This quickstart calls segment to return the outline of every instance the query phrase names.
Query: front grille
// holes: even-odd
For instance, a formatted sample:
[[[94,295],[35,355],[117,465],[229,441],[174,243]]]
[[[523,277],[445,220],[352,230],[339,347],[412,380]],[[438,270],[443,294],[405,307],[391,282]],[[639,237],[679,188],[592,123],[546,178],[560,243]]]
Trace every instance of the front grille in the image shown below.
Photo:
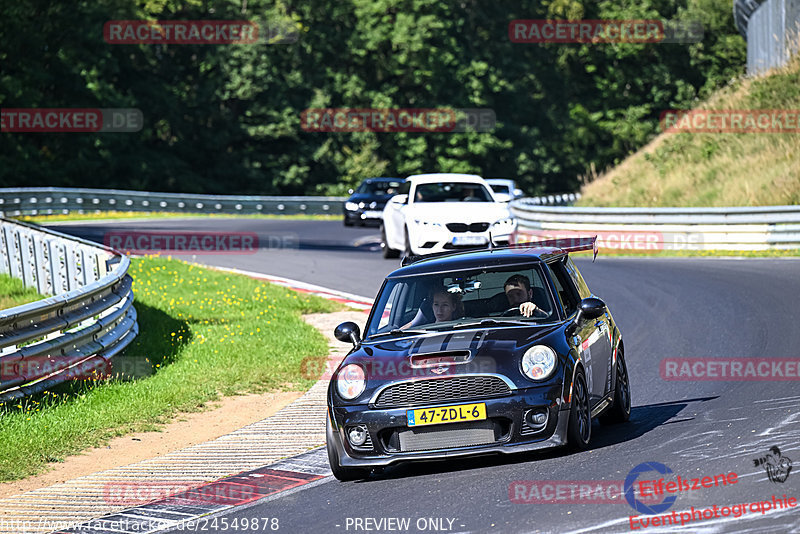
[[[490,420],[465,423],[457,423],[446,425],[436,425],[432,427],[411,428],[405,431],[398,432],[400,452],[446,449],[489,444],[499,441],[496,432],[496,425]]]
[[[439,379],[431,379],[400,383],[389,386],[376,399],[375,406],[383,408],[419,405],[502,396],[510,394],[510,388],[503,380],[495,376],[459,376]]]
[[[469,224],[463,223],[450,223],[445,225],[450,231],[455,233],[474,232],[478,233],[486,231],[489,227],[489,222],[480,222],[476,223]]]

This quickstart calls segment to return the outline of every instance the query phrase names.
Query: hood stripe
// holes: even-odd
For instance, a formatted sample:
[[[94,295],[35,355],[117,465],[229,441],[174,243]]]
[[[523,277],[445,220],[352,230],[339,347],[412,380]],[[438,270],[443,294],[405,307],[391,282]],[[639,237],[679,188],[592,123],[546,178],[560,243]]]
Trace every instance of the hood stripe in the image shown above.
[[[441,345],[439,349],[440,351],[444,351],[448,349],[448,345],[453,336],[452,332],[451,334],[446,335],[444,339],[442,341]]]

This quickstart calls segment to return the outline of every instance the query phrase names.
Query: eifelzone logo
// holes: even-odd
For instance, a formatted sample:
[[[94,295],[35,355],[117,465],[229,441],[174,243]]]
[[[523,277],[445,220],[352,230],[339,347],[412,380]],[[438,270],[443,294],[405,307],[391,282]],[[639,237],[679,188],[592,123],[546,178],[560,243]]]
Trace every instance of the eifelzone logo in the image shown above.
[[[756,467],[760,466],[764,466],[770,481],[774,483],[782,483],[786,481],[792,469],[792,463],[790,459],[782,454],[777,446],[772,446],[768,454],[759,458],[753,460]]]

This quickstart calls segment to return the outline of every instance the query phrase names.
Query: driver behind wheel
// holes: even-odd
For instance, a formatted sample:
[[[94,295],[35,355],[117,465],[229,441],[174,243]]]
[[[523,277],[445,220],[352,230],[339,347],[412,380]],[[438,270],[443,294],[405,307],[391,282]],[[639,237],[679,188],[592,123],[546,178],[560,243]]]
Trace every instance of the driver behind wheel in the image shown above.
[[[526,317],[531,317],[538,308],[532,301],[533,297],[533,292],[531,288],[530,282],[526,276],[519,274],[515,274],[508,278],[504,285],[504,291],[509,303],[510,307],[518,307],[521,314]]]

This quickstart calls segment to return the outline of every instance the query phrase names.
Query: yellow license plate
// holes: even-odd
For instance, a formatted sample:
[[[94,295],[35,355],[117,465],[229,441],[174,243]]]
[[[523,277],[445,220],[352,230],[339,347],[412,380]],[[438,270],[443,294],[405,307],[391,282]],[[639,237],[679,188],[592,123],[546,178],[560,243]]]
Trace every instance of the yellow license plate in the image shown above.
[[[444,407],[416,409],[407,411],[408,426],[416,426],[467,421],[482,420],[487,419],[485,403],[478,403],[476,404],[468,404]]]

